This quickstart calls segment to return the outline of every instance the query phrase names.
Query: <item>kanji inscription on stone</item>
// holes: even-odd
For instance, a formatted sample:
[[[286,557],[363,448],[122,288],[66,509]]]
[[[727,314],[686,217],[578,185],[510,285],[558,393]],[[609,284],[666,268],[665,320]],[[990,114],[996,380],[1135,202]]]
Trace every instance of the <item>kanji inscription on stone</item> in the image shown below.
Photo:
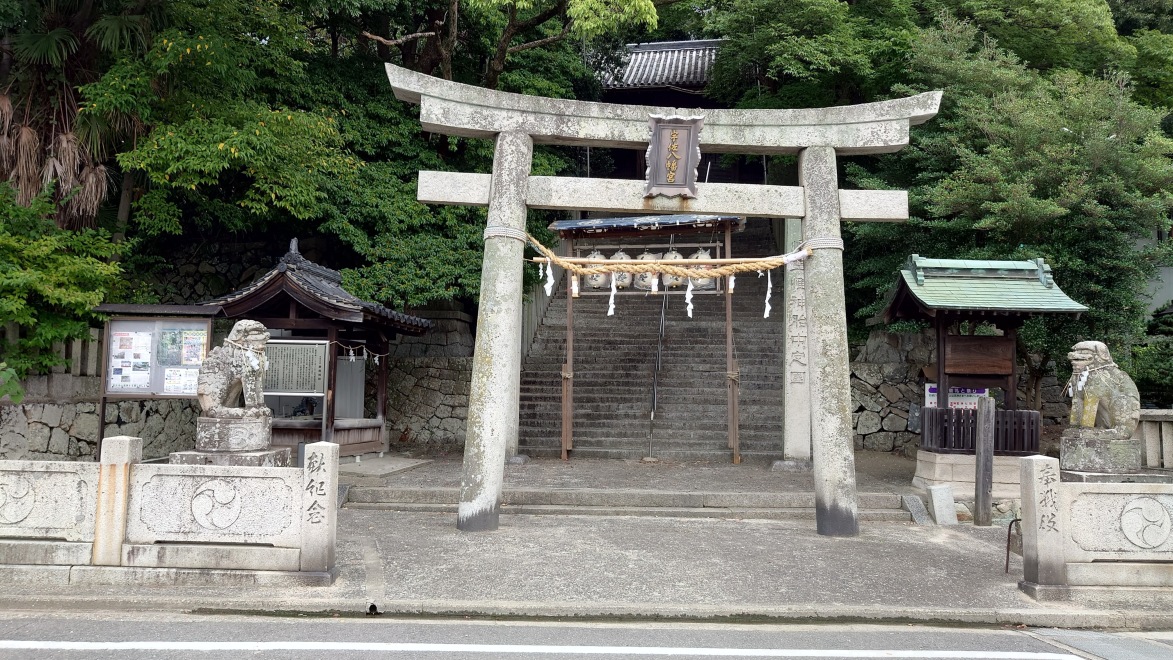
[[[699,138],[704,122],[704,116],[691,117],[650,115],[649,124],[651,133],[647,155],[647,188],[645,197],[659,196],[696,198],[697,172],[701,157]]]

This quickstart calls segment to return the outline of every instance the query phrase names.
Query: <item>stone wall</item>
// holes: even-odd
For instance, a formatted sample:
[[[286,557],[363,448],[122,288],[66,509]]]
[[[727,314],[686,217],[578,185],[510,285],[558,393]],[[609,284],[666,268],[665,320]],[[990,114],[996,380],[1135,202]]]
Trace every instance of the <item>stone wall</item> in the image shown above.
[[[898,334],[875,330],[851,364],[852,407],[855,445],[857,449],[899,452],[914,459],[921,440],[921,411],[924,398],[924,383],[922,367],[936,362],[935,333],[932,329],[916,334]],[[1063,393],[1063,388],[1053,374],[1042,380],[1042,412],[1043,435],[1040,450],[1044,452],[1069,415],[1069,403]],[[1026,379],[1024,375],[1019,384],[1018,403],[1020,409],[1026,408]],[[1001,406],[1001,393],[996,393]]]
[[[232,292],[252,282],[255,278],[271,269],[283,253],[280,247],[271,243],[257,242],[240,243],[216,242],[194,245],[169,255],[167,261],[152,267],[143,282],[153,298],[162,304],[194,304]]]
[[[433,357],[428,358],[395,358],[391,360],[388,383],[388,405],[387,414],[388,434],[392,449],[400,442],[427,446],[464,445],[472,365],[472,357]]]
[[[99,379],[95,376],[73,376],[69,374],[31,377],[25,381],[26,397],[19,405],[5,400],[0,403],[0,460],[53,460],[94,461],[99,429],[104,426],[104,436],[131,435],[145,438],[144,459],[165,458],[170,452],[193,449],[195,440],[195,421],[200,408],[194,399],[121,400],[108,402],[102,421],[97,414]],[[51,388],[42,385],[51,381]]]

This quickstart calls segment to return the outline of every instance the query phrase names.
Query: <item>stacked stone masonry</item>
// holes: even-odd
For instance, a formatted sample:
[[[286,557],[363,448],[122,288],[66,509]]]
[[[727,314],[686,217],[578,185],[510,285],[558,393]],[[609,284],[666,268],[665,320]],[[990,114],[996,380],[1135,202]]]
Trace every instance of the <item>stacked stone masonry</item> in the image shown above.
[[[472,367],[472,357],[433,357],[429,358],[395,358],[390,364],[387,421],[392,448],[397,442],[438,446],[464,444]]]

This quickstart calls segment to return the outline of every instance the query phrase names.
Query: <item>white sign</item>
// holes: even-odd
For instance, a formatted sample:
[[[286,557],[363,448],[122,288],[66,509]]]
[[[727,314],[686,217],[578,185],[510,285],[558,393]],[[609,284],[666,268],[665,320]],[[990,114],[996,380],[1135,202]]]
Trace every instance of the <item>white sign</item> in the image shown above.
[[[175,397],[196,397],[199,368],[206,356],[211,326],[210,320],[169,318],[158,319],[115,318],[110,320],[106,349],[105,393],[116,395],[142,394],[146,399],[162,396]]]
[[[989,388],[971,388],[949,387],[948,407],[952,409],[976,409],[979,398],[988,396]],[[937,408],[937,385],[933,383],[926,383],[924,408]]]

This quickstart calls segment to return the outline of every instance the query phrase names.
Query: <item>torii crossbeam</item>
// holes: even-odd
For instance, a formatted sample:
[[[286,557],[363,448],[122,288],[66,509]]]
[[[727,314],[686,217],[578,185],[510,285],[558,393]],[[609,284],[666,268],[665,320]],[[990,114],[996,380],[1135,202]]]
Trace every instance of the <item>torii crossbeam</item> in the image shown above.
[[[468,532],[498,528],[506,456],[516,453],[518,445],[523,264],[526,208],[644,213],[730,214],[772,218],[803,218],[803,237],[816,254],[805,262],[805,295],[787,297],[787,427],[793,414],[809,417],[818,534],[838,536],[858,535],[858,505],[855,480],[840,220],[901,221],[908,218],[907,192],[839,190],[835,155],[894,153],[908,144],[910,126],[925,122],[938,112],[941,91],[862,105],[796,110],[684,110],[534,97],[490,90],[439,79],[387,64],[388,78],[397,98],[420,105],[421,126],[432,133],[495,139],[496,149],[491,174],[420,171],[418,201],[430,203],[489,206],[457,528]],[[799,154],[800,186],[696,183],[696,197],[646,197],[643,181],[531,176],[533,143],[639,149],[648,146],[650,115],[704,114],[699,146],[702,151],[747,154]],[[805,386],[809,394],[809,413],[790,405],[788,393]],[[805,352],[789,340],[803,337],[789,329],[805,332]]]

